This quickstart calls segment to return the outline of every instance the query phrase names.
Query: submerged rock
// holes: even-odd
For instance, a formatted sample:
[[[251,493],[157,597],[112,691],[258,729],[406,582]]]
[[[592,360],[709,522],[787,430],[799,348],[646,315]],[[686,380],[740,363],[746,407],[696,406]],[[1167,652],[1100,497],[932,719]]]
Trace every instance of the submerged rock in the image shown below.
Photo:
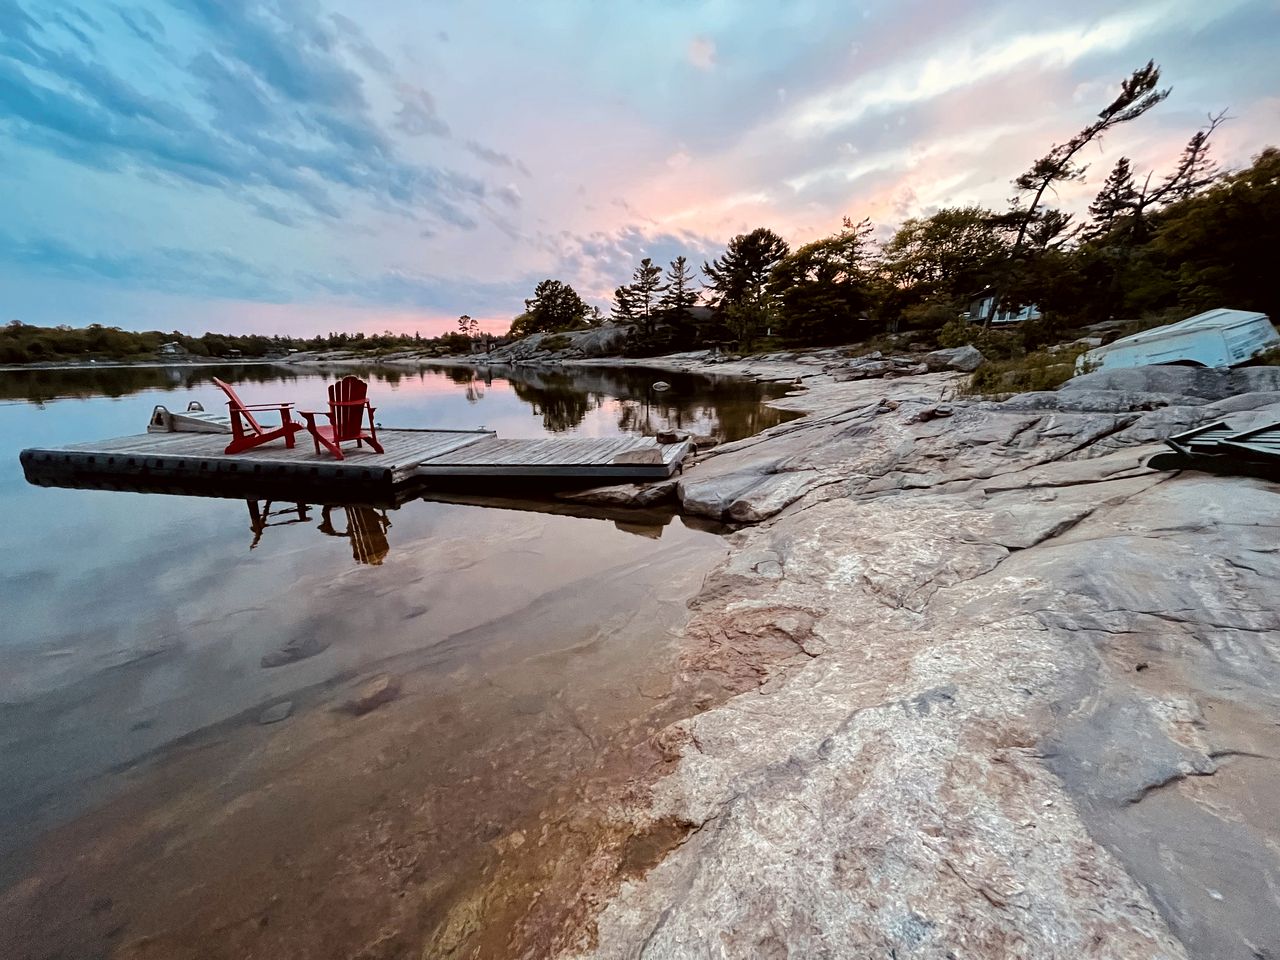
[[[263,668],[272,668],[291,664],[318,655],[328,648],[328,643],[313,636],[292,639],[283,647],[262,656],[260,663]]]
[[[399,678],[389,674],[380,674],[360,686],[355,695],[345,706],[348,711],[357,715],[363,715],[398,698],[402,689]]]
[[[644,507],[655,505],[673,499],[677,480],[671,479],[647,484],[625,484],[600,487],[560,494],[558,499],[576,502],[613,506]]]
[[[289,700],[285,700],[267,707],[258,715],[257,722],[263,725],[273,724],[282,721],[290,716],[293,710],[293,703]]]

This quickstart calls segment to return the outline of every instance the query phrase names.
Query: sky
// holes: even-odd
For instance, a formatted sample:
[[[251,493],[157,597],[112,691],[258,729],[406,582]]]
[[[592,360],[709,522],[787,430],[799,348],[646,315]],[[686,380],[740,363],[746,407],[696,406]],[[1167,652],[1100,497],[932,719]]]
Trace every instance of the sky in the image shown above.
[[[639,3],[412,0],[0,0],[0,321],[302,335],[338,330],[443,333],[465,312],[492,332],[504,331],[540,278],[561,278],[607,312],[609,297],[641,258],[708,260],[735,234],[768,225],[795,245],[838,230],[842,217],[871,217],[885,236],[905,218],[968,202],[1004,206],[1014,178],[1051,145],[1068,138],[1106,104],[1130,70],[1154,58],[1173,92],[1164,104],[1091,150],[1089,182],[1060,198],[1065,207],[1082,205],[1121,154],[1160,175],[1208,115],[1227,108],[1232,119],[1214,135],[1214,156],[1233,168],[1280,140],[1280,0],[1075,0],[1071,4],[999,0],[790,0],[786,3],[668,0]]]

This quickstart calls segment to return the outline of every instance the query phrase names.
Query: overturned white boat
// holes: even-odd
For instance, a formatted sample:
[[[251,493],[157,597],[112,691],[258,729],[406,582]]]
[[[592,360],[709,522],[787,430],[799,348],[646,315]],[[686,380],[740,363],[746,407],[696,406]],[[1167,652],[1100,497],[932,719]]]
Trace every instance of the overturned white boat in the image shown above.
[[[1237,365],[1271,349],[1280,348],[1280,336],[1265,313],[1227,309],[1216,309],[1167,325],[1140,332],[1086,352],[1076,363],[1079,371],[1177,363],[1210,367],[1227,367]]]

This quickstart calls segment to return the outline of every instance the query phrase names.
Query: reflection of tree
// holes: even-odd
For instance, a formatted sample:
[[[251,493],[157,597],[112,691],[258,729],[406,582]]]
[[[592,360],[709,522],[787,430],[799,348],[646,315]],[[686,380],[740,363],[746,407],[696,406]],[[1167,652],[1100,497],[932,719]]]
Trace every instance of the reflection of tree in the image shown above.
[[[50,368],[13,370],[0,373],[0,399],[39,402],[56,398],[119,397],[147,390],[171,391],[191,388],[210,381],[214,376],[237,383],[256,383],[294,381],[300,375],[287,367],[263,364],[189,367],[135,366],[114,367],[82,366],[70,368]]]
[[[711,381],[685,386],[693,389],[690,394],[679,393],[675,386],[670,392],[656,393],[650,391],[647,397],[620,401],[618,413],[618,425],[621,432],[648,435],[669,430],[716,434],[730,440],[750,436],[795,416],[766,406],[762,402],[768,394],[759,384],[744,384],[731,381]]]
[[[542,375],[536,385],[528,380],[522,381],[513,376],[510,380],[512,390],[518,398],[530,404],[534,412],[542,417],[544,428],[551,432],[562,432],[575,429],[592,409],[598,409],[602,404],[602,399],[574,387],[574,377],[561,373]]]
[[[568,372],[562,367],[502,366],[490,367],[434,367],[457,384],[467,386],[467,399],[472,399],[480,381],[489,386],[495,377],[507,380],[516,396],[532,406],[550,432],[562,432],[579,426],[590,411],[616,401],[618,427],[622,432],[648,435],[675,428],[700,433],[713,433],[732,440],[753,434],[794,416],[765,406],[761,401],[784,394],[786,387],[711,376],[652,371],[641,368],[580,367]],[[651,384],[661,377],[672,385],[671,391],[655,393]]]
[[[467,367],[459,367],[448,366],[439,368],[447,378],[455,384],[464,385],[471,383],[476,379],[476,372],[473,368]]]

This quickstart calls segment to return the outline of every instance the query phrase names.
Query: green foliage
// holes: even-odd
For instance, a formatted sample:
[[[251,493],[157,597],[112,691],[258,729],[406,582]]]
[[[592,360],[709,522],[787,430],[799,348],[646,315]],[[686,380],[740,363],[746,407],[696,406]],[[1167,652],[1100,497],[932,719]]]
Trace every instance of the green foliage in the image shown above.
[[[937,342],[940,347],[947,348],[954,348],[971,344],[975,338],[975,329],[969,321],[959,317],[948,320],[938,332]]]
[[[939,329],[951,322],[958,316],[959,310],[954,304],[942,302],[926,302],[909,306],[902,311],[901,319],[908,328],[929,330],[934,329]]]
[[[554,332],[577,329],[589,325],[589,318],[593,317],[592,311],[571,286],[558,280],[546,279],[537,284],[532,298],[525,300],[525,312],[515,319],[510,330],[510,336],[521,337],[536,333]]]
[[[1263,151],[1247,169],[1226,177],[1205,191],[1170,206],[1158,220],[1152,246],[1169,271],[1178,302],[1193,312],[1220,306],[1263,311],[1273,318],[1280,317],[1280,286],[1274,278],[1276,251],[1280,249],[1280,151],[1272,146]]]
[[[776,315],[776,292],[771,283],[774,268],[789,254],[789,247],[781,237],[767,228],[758,228],[748,234],[734,236],[722,257],[703,265],[711,305],[720,312],[724,325],[745,349],[749,349],[752,340],[772,323]]]
[[[711,293],[709,299],[713,306],[725,308],[735,304],[753,303],[757,304],[764,300],[773,269],[789,252],[788,244],[779,236],[768,228],[758,228],[748,234],[738,235],[731,239],[724,254],[710,263],[704,263],[703,270]]]
[[[769,305],[761,300],[744,300],[731,303],[722,310],[725,325],[744,350],[750,350],[758,336],[769,328],[774,318],[774,314]]]
[[[1066,346],[1055,349],[1038,350],[1003,360],[988,360],[972,375],[968,384],[960,389],[959,393],[967,395],[1004,394],[1055,389],[1076,375],[1076,360],[1088,348],[1083,346]]]
[[[0,328],[0,364],[51,363],[70,361],[167,361],[260,359],[286,356],[290,350],[338,350],[355,354],[377,355],[402,350],[466,351],[473,336],[451,333],[430,341],[386,331],[380,334],[336,333],[304,339],[278,336],[211,334],[194,337],[175,331],[167,333],[156,331],[133,332],[94,324],[84,328],[33,326],[14,321]],[[170,343],[178,345],[178,353],[162,352],[161,347]],[[473,323],[468,326],[478,335],[478,325]]]
[[[894,327],[911,309],[927,304],[945,305],[954,317],[966,302],[997,280],[1000,268],[1009,255],[1008,228],[1003,218],[988,209],[972,206],[962,208],[946,208],[929,217],[908,219],[883,247],[880,265],[886,289],[882,305],[882,314]]]
[[[683,334],[689,332],[692,325],[691,308],[698,304],[699,294],[694,287],[695,278],[686,258],[682,255],[670,262],[666,276],[666,284],[659,303],[663,321]]]
[[[874,302],[873,250],[871,241],[872,225],[866,220],[856,224],[845,217],[843,229],[838,233],[802,246],[782,259],[772,270],[770,284],[782,332],[792,340],[822,344],[844,342],[870,335],[874,329],[868,317]]]
[[[654,264],[651,259],[645,257],[633,272],[633,281],[630,288],[634,312],[644,335],[651,337],[659,310],[659,298],[667,288],[661,283],[662,268]]]
[[[610,316],[612,320],[618,323],[634,323],[636,319],[636,314],[633,291],[629,285],[623,285],[616,288],[612,303]]]

